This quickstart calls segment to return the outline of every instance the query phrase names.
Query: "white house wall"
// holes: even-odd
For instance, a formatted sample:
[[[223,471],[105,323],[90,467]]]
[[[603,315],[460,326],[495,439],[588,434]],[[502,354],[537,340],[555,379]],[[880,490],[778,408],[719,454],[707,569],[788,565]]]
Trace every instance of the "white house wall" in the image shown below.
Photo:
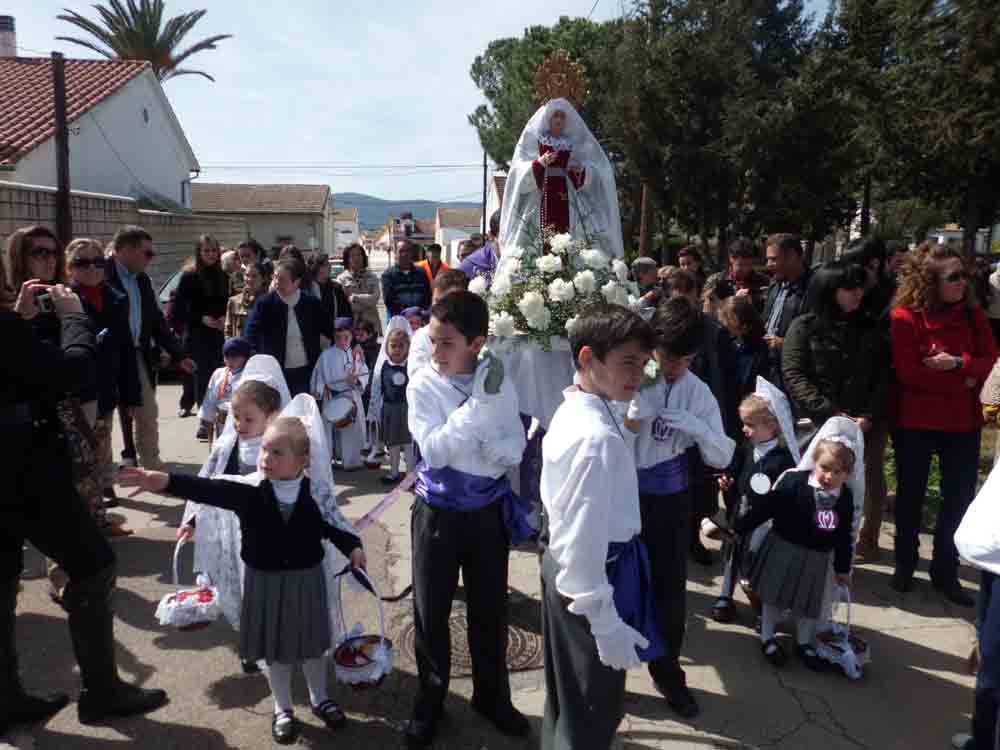
[[[334,250],[339,254],[349,245],[355,243],[360,242],[360,228],[357,222],[349,221],[335,221]]]
[[[249,228],[249,234],[268,250],[277,248],[289,242],[302,250],[312,250],[311,238],[316,238],[316,250],[329,250],[325,240],[325,220],[322,215],[290,214],[241,214],[235,213],[217,214],[213,213],[205,215],[223,215],[231,218],[244,220]]]
[[[70,180],[73,189],[135,198],[154,192],[183,205],[190,205],[190,198],[182,186],[194,168],[186,146],[178,135],[162,98],[154,89],[157,84],[152,73],[148,71],[131,81],[120,90],[70,124]],[[19,182],[55,187],[57,183],[54,139],[50,139],[18,161],[16,177]],[[144,121],[143,110],[148,111],[148,123]]]

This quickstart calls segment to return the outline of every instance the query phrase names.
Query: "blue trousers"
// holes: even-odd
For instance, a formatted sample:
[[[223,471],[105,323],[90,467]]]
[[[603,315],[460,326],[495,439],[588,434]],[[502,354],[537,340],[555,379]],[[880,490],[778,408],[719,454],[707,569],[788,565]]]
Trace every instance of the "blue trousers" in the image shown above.
[[[972,730],[975,750],[1000,750],[997,728],[998,712],[1000,708],[1000,576],[983,570],[979,596],[977,625],[981,655],[980,666],[977,676]]]

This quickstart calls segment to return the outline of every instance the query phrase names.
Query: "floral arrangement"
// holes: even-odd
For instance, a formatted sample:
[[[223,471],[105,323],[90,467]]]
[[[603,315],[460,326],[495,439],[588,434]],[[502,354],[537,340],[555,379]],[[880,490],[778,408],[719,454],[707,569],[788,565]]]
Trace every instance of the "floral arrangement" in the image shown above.
[[[489,289],[484,278],[474,279],[470,284],[469,290],[487,298],[491,311],[490,333],[500,339],[526,337],[536,342],[546,351],[551,350],[552,339],[566,338],[580,315],[593,305],[604,302],[626,306],[636,302],[638,287],[629,279],[629,268],[622,260],[613,259],[594,242],[587,240],[575,240],[568,234],[542,234],[528,247],[505,248]]]

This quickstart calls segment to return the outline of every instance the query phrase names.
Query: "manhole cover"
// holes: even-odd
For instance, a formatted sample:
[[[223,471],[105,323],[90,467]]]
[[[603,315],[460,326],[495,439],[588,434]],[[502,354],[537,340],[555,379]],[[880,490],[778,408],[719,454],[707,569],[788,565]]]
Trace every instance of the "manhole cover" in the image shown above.
[[[512,617],[508,624],[508,644],[506,660],[510,672],[534,670],[542,668],[544,663],[542,637],[526,623],[516,622]],[[473,675],[467,635],[467,622],[465,609],[456,606],[449,620],[451,639],[451,677],[467,677]],[[411,619],[395,639],[399,646],[399,653],[412,664],[416,665],[415,644],[415,626]]]

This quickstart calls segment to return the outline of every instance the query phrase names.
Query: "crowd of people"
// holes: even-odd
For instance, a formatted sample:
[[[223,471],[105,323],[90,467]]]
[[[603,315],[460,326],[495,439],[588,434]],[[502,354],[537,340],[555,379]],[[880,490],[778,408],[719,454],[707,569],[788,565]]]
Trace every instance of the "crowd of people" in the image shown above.
[[[380,470],[390,487],[412,474],[416,497],[412,528],[418,693],[405,731],[407,747],[427,747],[438,733],[450,672],[450,611],[460,570],[466,588],[475,709],[508,736],[525,736],[530,725],[512,704],[505,660],[508,554],[512,545],[540,539],[547,698],[541,744],[557,749],[609,748],[624,711],[625,670],[643,663],[673,711],[689,719],[700,711],[682,670],[688,562],[717,563],[704,538],[722,539],[722,586],[710,615],[721,622],[737,621],[736,586],[744,586],[765,661],[778,668],[787,660],[776,626],[791,614],[796,657],[809,669],[826,670],[818,634],[828,625],[834,592],[850,585],[853,566],[880,560],[890,440],[895,457],[895,568],[890,585],[903,594],[913,589],[932,459],[939,460],[941,485],[930,570],[931,585],[953,604],[971,608],[975,599],[960,583],[954,535],[976,491],[984,416],[995,421],[1000,401],[994,297],[1000,297],[1000,271],[970,265],[958,249],[932,241],[912,250],[869,237],[851,243],[836,260],[810,268],[797,235],[768,236],[760,250],[743,238],[727,247],[727,268],[711,274],[702,248],[682,247],[673,266],[640,256],[630,267],[640,293],[629,307],[598,306],[568,332],[576,377],[541,444],[541,530],[506,476],[521,464],[529,442],[515,387],[485,348],[489,332],[488,304],[468,289],[472,277],[490,282],[499,258],[496,215],[487,243],[466,242],[456,268],[432,245],[422,259],[406,240],[395,247],[392,266],[376,277],[360,244],[343,251],[343,272],[332,279],[330,257],[287,247],[272,261],[254,239],[227,253],[212,236],[200,236],[165,316],[145,269],[155,254],[153,238],[140,227],[124,227],[108,245],[80,238],[65,246],[45,227],[28,227],[10,236],[0,279],[0,323],[23,356],[5,365],[0,410],[8,491],[0,537],[4,558],[0,596],[0,728],[49,716],[69,699],[29,696],[19,683],[12,625],[25,539],[51,560],[52,597],[66,609],[84,686],[78,711],[83,722],[149,711],[165,703],[165,693],[131,686],[117,678],[110,601],[116,566],[107,538],[132,533],[109,520],[117,483],[189,499],[177,536],[196,541],[196,567],[223,592],[225,616],[238,630],[242,670],[265,672],[274,698],[273,738],[285,744],[298,736],[289,686],[293,664],[303,664],[313,713],[332,730],[347,720],[327,691],[325,655],[337,634],[329,588],[346,557],[357,570],[367,564],[358,533],[338,510],[332,471]],[[157,432],[156,373],[172,361],[185,373],[179,415],[199,414],[197,437],[212,444],[200,479],[164,473]],[[981,661],[976,730],[964,750],[995,747],[982,712],[997,711],[1000,658],[989,648]],[[115,410],[123,436],[122,473],[116,477],[111,449]]]

